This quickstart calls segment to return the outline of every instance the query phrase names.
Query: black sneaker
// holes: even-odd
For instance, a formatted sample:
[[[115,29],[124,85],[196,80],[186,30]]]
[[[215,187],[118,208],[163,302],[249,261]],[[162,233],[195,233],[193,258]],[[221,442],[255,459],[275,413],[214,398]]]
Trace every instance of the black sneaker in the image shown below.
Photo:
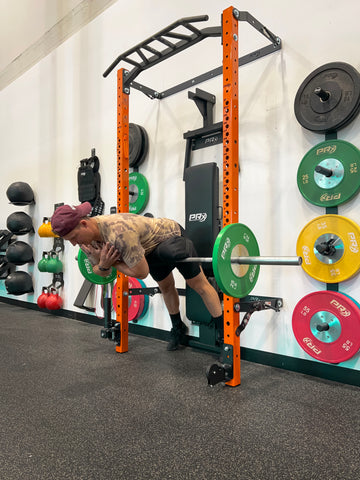
[[[167,350],[169,351],[173,351],[177,349],[183,336],[185,335],[187,328],[185,324],[181,322],[181,325],[177,327],[173,327],[170,332],[170,340],[167,346]]]

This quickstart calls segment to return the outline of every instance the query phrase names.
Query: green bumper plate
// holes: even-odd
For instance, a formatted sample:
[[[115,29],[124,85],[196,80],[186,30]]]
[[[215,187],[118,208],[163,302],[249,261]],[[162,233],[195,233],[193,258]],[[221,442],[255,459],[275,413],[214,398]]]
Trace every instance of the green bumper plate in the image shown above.
[[[137,214],[142,212],[145,208],[148,202],[149,198],[149,188],[148,183],[144,175],[143,175],[138,172],[134,172],[129,175],[129,190],[130,194],[129,199],[129,212]]]
[[[297,178],[298,187],[301,193],[306,200],[315,205],[325,207],[332,207],[337,206],[350,200],[358,191],[360,187],[360,152],[358,148],[350,143],[342,140],[328,140],[315,145],[303,158],[298,169]]]
[[[213,252],[213,269],[216,280],[220,288],[226,295],[238,298],[242,298],[248,295],[253,289],[257,281],[260,269],[260,265],[250,265],[242,264],[242,265],[231,263],[231,257],[255,256],[259,256],[259,249],[257,241],[252,231],[246,226],[242,224],[230,224],[223,228],[219,234],[215,242]]]

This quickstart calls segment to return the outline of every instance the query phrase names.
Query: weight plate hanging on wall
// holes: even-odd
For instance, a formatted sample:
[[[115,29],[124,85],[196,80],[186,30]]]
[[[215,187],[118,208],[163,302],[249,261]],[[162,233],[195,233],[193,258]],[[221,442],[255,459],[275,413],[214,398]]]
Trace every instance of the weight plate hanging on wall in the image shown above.
[[[309,222],[302,230],[298,238],[296,250],[298,255],[302,257],[302,267],[307,274],[316,280],[327,283],[337,283],[349,279],[359,271],[360,267],[360,257],[359,253],[360,237],[360,228],[356,223],[349,219],[339,215],[327,214],[316,218]]]
[[[294,105],[295,115],[299,123],[305,128],[314,132],[321,133],[336,131],[346,126],[356,117],[359,112],[360,104],[360,74],[355,68],[348,64],[343,62],[333,62],[324,65],[318,68],[305,78],[298,90],[295,99]]]
[[[143,295],[144,299],[144,306],[137,319],[139,320],[145,316],[147,314],[149,307],[150,300],[149,295]],[[146,285],[144,281],[140,279],[137,280],[141,283],[141,288],[146,288]]]
[[[142,133],[141,129],[139,125],[133,123],[129,123],[129,167],[135,167],[141,153],[143,141]]]
[[[142,147],[137,160],[134,166],[135,167],[139,167],[144,161],[148,153],[149,145],[149,140],[148,135],[144,127],[140,126],[139,127],[141,131],[142,139]]]
[[[259,249],[257,241],[252,231],[245,225],[239,223],[228,225],[221,230],[215,242],[213,252],[213,270],[215,278],[221,290],[228,295],[237,298],[242,298],[248,295],[256,285],[260,269],[260,265],[231,264],[231,257],[259,256]]]
[[[129,295],[128,316],[128,320],[133,321],[137,320],[142,311],[144,307],[144,301],[145,303],[144,295]],[[130,277],[129,280],[129,288],[142,288],[141,284],[138,279]]]
[[[141,314],[143,310],[144,306],[144,295],[129,295],[128,300],[128,321],[133,321],[137,319]],[[142,286],[138,279],[132,277],[128,277],[128,283],[129,289],[134,288],[142,288]],[[117,300],[117,283],[115,283],[112,294],[113,307],[116,312]]]
[[[115,280],[117,276],[117,272],[115,268],[112,268],[111,273],[105,277],[98,275],[93,272],[92,266],[88,258],[84,252],[80,248],[77,256],[78,264],[79,269],[84,278],[95,284],[104,285],[111,282]]]
[[[299,166],[297,176],[297,181],[299,190],[306,200],[315,205],[326,207],[331,207],[339,205],[348,201],[357,193],[360,187],[360,150],[350,143],[342,140],[328,140],[320,143],[311,148],[303,158]]]
[[[357,304],[351,298],[339,292],[327,291],[321,291],[308,294],[300,300],[295,307],[292,318],[292,327],[296,340],[304,351],[317,360],[329,363],[340,363],[347,360],[356,354],[360,347],[360,310]]]
[[[129,175],[129,212],[137,214],[142,212],[145,208],[148,202],[149,196],[149,188],[148,183],[144,175],[143,175],[138,172],[134,172]]]

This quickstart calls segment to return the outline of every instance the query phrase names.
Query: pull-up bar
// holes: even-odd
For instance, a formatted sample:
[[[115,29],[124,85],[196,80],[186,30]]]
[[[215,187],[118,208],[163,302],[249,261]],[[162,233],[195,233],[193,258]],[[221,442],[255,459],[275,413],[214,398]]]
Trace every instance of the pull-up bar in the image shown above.
[[[124,79],[124,88],[130,89],[131,87],[141,91],[150,98],[162,99],[222,74],[222,66],[216,68],[182,83],[161,92],[134,81],[140,73],[209,37],[222,37],[222,26],[209,27],[200,29],[192,24],[208,20],[208,15],[181,18],[180,19],[118,56],[102,75],[106,78],[118,64],[123,61],[133,66]],[[238,21],[246,22],[268,40],[271,44],[238,58],[238,66],[249,63],[281,49],[281,40],[248,12],[234,9],[234,15]],[[181,33],[177,30],[180,26],[185,28],[185,33]],[[164,44],[164,49],[159,48],[160,44]]]
[[[201,16],[187,17],[176,21],[167,27],[118,56],[116,60],[112,63],[102,76],[107,77],[112,70],[122,61],[133,65],[135,68],[131,73],[131,77],[134,78],[141,72],[185,49],[199,42],[204,38],[211,36],[221,36],[221,31],[220,27],[216,28],[208,28],[200,30],[193,26],[192,23],[207,21],[209,17],[206,15]],[[149,45],[156,41],[163,43],[167,48],[164,50],[159,50]],[[190,34],[179,33],[174,30],[181,26],[188,29]],[[147,58],[143,51],[153,53],[153,57]],[[129,56],[136,54],[141,58],[137,61]],[[176,39],[181,41],[176,43],[169,41],[168,38]]]

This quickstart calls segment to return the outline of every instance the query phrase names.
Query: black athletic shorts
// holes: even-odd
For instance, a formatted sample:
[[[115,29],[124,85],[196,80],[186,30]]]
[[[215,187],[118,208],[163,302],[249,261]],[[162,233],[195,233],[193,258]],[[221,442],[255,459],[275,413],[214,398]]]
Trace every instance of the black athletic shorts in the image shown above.
[[[158,245],[154,250],[145,257],[149,265],[150,274],[155,281],[160,281],[166,278],[174,268],[177,268],[185,279],[191,279],[198,275],[201,271],[199,263],[175,263],[179,260],[189,257],[194,257],[198,256],[192,241],[186,237],[184,229],[180,225],[181,232],[181,236],[172,237]]]

